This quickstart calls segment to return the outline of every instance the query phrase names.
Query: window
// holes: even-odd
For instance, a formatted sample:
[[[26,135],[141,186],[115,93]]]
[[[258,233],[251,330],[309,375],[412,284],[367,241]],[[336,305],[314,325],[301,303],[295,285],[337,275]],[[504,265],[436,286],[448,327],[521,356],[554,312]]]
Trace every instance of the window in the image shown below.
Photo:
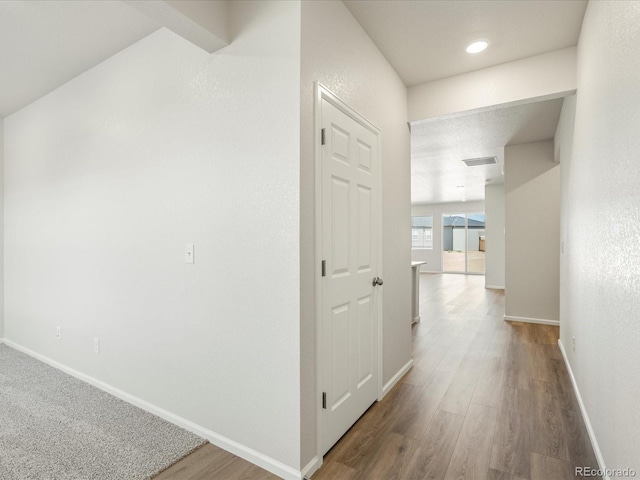
[[[433,219],[433,215],[423,215],[421,216],[412,216],[412,248],[427,249],[433,249],[433,234],[432,236]]]

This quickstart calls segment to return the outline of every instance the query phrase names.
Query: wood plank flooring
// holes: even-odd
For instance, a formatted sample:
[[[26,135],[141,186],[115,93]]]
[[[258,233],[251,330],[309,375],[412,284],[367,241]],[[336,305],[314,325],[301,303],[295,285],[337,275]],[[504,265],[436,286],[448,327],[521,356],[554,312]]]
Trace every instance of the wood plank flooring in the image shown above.
[[[375,403],[326,455],[322,468],[313,475],[312,480],[556,480],[573,479],[575,466],[598,468],[557,342],[558,327],[504,322],[504,296],[502,292],[484,289],[484,276],[422,274],[420,290],[421,323],[412,326],[414,366],[381,402]],[[271,480],[277,477],[212,445],[206,445],[159,475],[156,480]]]
[[[484,289],[484,276],[422,274],[420,290],[421,322],[413,326],[413,349],[414,367],[382,401],[373,405],[325,457],[323,467],[313,475],[312,480],[346,479],[445,480],[556,480],[573,479],[575,466],[598,468],[557,342],[558,327],[504,322],[504,296],[502,292]]]
[[[277,480],[278,477],[230,453],[210,444],[205,445],[153,478],[157,480],[211,480],[215,479],[226,480]]]

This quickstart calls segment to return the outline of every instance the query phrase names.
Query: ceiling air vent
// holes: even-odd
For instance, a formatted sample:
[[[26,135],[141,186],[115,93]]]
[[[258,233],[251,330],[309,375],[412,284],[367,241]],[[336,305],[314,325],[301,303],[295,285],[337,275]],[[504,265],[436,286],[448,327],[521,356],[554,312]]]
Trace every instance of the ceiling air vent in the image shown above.
[[[469,167],[475,166],[495,164],[497,163],[496,156],[491,156],[493,157],[482,157],[480,158],[466,159],[462,161]]]

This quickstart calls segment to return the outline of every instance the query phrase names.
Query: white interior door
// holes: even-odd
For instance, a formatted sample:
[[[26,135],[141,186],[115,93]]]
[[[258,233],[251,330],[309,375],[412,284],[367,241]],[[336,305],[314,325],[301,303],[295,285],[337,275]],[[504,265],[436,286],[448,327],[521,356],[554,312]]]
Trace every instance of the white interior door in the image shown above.
[[[322,255],[325,262],[324,275],[322,279],[322,383],[323,395],[322,424],[322,455],[327,452],[378,397],[379,356],[378,339],[379,335],[378,302],[382,292],[380,285],[374,285],[374,279],[380,275],[378,257],[381,241],[378,227],[380,219],[378,176],[379,171],[378,133],[375,128],[346,114],[323,97],[320,103],[324,143],[321,147],[322,175]]]

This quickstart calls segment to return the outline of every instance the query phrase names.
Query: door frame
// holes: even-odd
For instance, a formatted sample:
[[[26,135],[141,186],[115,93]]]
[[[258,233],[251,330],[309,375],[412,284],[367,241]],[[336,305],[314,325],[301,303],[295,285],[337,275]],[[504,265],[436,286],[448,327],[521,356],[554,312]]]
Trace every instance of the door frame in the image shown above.
[[[315,234],[316,250],[315,255],[316,303],[316,449],[319,469],[323,462],[322,441],[323,427],[322,423],[323,353],[323,346],[322,342],[323,334],[323,283],[321,275],[321,263],[323,259],[322,220],[322,151],[321,138],[322,112],[321,105],[323,99],[364,127],[376,134],[378,151],[377,159],[378,165],[378,176],[377,181],[378,195],[375,201],[378,212],[376,231],[378,239],[377,257],[378,271],[375,275],[383,278],[382,211],[382,169],[381,130],[351,107],[321,83],[314,81],[314,133],[315,155]],[[382,372],[383,358],[382,289],[378,287],[378,293],[375,300],[375,311],[374,320],[377,325],[378,336],[377,361],[377,401],[381,400],[383,396]]]

